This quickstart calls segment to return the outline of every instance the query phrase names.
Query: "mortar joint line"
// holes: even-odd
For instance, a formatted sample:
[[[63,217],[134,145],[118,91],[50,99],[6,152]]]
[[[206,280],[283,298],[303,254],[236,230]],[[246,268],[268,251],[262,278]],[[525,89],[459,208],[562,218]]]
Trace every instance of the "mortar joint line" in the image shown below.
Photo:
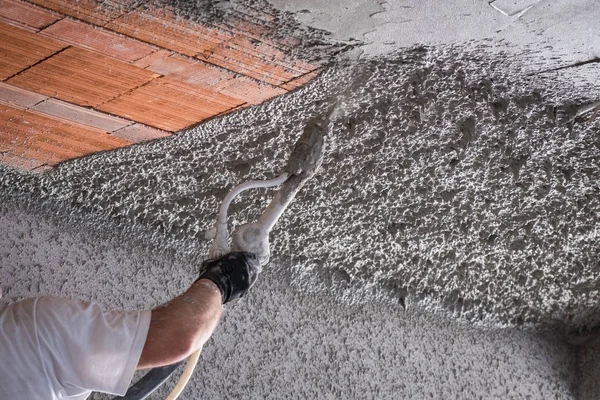
[[[316,68],[308,72],[302,74],[289,80],[284,82],[280,85],[278,86],[280,87],[283,85],[289,84],[289,83],[302,78],[320,69],[322,67],[316,67]]]
[[[53,168],[52,166],[47,164],[48,163],[43,163],[40,165],[35,167],[30,170],[32,172],[38,172],[35,170],[37,170],[44,167],[48,167]]]
[[[67,18],[67,16],[62,14],[59,15],[62,15],[62,18],[57,19],[57,20],[50,23],[40,28],[36,34],[39,34],[50,27]]]
[[[247,107],[250,104],[247,102],[241,102],[241,103],[235,106],[229,108],[224,111],[213,116],[216,117],[217,117],[225,115],[233,111],[233,110]]]
[[[3,81],[6,82],[11,79],[23,73],[40,64],[61,53],[72,47],[72,46],[67,44],[67,46],[38,61],[33,64],[14,74],[4,79]]]
[[[250,103],[246,102],[243,102],[238,105],[231,107],[224,111],[220,113],[212,115],[205,119],[197,122],[195,122],[181,129],[177,132],[172,132],[172,134],[176,134],[181,131],[183,130],[187,130],[200,125],[200,124],[204,124],[214,119],[222,116],[227,114],[237,108],[243,108]]]
[[[93,107],[93,108],[102,106],[109,102],[119,98],[141,88],[160,78],[164,77],[165,76],[161,74],[157,74],[159,75],[147,81],[120,94],[108,100],[102,102]]]

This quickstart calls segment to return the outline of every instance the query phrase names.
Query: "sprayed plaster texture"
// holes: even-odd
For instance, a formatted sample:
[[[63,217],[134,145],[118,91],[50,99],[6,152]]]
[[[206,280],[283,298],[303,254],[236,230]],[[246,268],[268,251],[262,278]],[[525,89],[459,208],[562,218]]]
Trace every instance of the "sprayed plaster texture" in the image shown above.
[[[272,257],[288,257],[285,267],[275,261],[273,269],[284,268],[297,290],[329,296],[348,304],[364,304],[376,300],[387,301],[399,309],[415,307],[484,325],[520,325],[577,329],[596,325],[598,318],[600,175],[599,121],[588,122],[575,114],[579,106],[598,96],[598,86],[588,85],[586,90],[571,91],[572,83],[558,72],[524,77],[520,70],[527,58],[481,45],[411,49],[392,56],[332,68],[302,90],[209,122],[173,137],[75,160],[39,177],[6,170],[0,181],[8,194],[37,197],[65,208],[64,213],[81,212],[97,220],[99,230],[105,221],[118,224],[124,232],[142,231],[144,240],[188,254],[205,255],[208,245],[203,232],[212,225],[221,199],[233,185],[250,178],[272,178],[283,170],[289,154],[307,119],[324,111],[332,101],[339,101],[343,112],[332,126],[322,170],[301,192],[272,233]],[[231,208],[232,224],[254,221],[272,196],[266,189],[244,194]]]
[[[550,334],[536,334],[509,329],[495,331],[479,330],[444,319],[407,312],[377,301],[351,306],[339,301],[333,293],[313,297],[294,287],[289,272],[290,259],[280,256],[262,276],[246,298],[227,307],[221,324],[203,351],[199,365],[182,398],[223,399],[281,399],[285,398],[352,399],[364,398],[393,399],[401,398],[570,399],[575,359],[569,345]],[[4,196],[0,208],[0,255],[0,283],[5,293],[2,304],[29,296],[56,295],[101,302],[106,308],[151,308],[180,293],[196,278],[200,259],[171,249],[145,245],[129,234],[125,234],[117,225],[105,224],[101,230],[89,215],[58,213],[54,206],[24,199],[17,204]],[[162,399],[175,383],[173,378],[151,399]],[[96,394],[92,399],[106,399],[112,397]]]

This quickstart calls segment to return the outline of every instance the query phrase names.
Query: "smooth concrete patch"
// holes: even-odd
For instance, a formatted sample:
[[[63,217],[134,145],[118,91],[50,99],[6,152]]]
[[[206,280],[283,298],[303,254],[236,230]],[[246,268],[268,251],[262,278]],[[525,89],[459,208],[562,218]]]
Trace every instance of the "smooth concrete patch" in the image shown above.
[[[373,56],[392,53],[400,49],[417,45],[434,45],[463,43],[475,40],[486,40],[518,46],[523,52],[530,48],[544,49],[545,57],[538,60],[546,66],[563,66],[595,58],[600,55],[600,36],[595,28],[600,17],[600,8],[595,0],[543,0],[497,1],[464,0],[448,2],[433,0],[412,0],[396,1],[374,0],[357,0],[338,2],[323,0],[301,0],[292,2],[280,0],[267,0],[277,8],[290,13],[296,20],[309,27],[320,29],[330,34],[332,40],[353,44],[361,44],[353,56]]]

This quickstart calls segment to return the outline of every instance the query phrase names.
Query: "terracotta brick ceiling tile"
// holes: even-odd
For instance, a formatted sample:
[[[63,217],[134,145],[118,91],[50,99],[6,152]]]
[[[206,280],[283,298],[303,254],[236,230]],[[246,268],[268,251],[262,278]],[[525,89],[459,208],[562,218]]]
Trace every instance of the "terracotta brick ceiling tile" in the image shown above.
[[[294,78],[295,75],[280,67],[264,63],[255,57],[251,57],[227,47],[216,49],[209,55],[198,55],[199,59],[219,66],[237,73],[274,85],[279,85]]]
[[[107,30],[89,24],[76,21],[69,18],[65,18],[40,32],[41,35],[47,36],[61,40],[65,42],[105,54],[127,62],[131,62],[147,56],[157,49],[152,46],[147,44]]]
[[[104,25],[118,17],[125,12],[125,7],[129,2],[123,2],[107,0],[102,1],[102,5],[96,0],[28,0],[31,2],[48,8],[66,15],[74,17],[85,21],[99,25]]]
[[[201,61],[176,54],[170,54],[166,53],[161,56],[151,57],[147,57],[145,64],[147,64],[147,69],[181,81],[187,84],[211,89],[215,91],[251,104],[258,104],[274,96],[285,93],[286,90],[267,84],[263,84],[253,79],[238,75],[232,72]]]
[[[227,85],[223,87],[218,91],[221,93],[239,99],[251,104],[259,104],[271,98],[288,92],[285,89],[266,84],[262,84],[250,78],[238,78],[229,81]]]
[[[195,87],[189,87],[167,77],[162,77],[148,84],[100,106],[99,109],[104,111],[140,122],[161,129],[173,132],[192,126],[201,121],[233,108],[241,104],[239,100],[206,89],[202,90]]]
[[[5,103],[16,105],[27,108],[30,107],[47,99],[47,96],[45,96],[29,91],[4,83],[0,82],[0,102]]]
[[[31,107],[31,109],[39,112],[57,117],[63,120],[77,123],[99,129],[103,131],[110,132],[121,129],[133,123],[131,121],[109,115],[90,109],[53,99],[48,99]]]
[[[70,47],[43,62],[12,78],[8,82],[14,85],[76,104],[95,107],[154,79],[158,74],[116,60],[87,50],[74,47]]]
[[[278,50],[263,43],[256,41],[252,41],[247,38],[237,37],[209,51],[203,52],[197,55],[198,59],[220,66],[227,69],[256,79],[274,85],[280,85],[311,70],[303,68],[292,60],[287,58]]]
[[[180,19],[168,6],[149,0],[138,7],[138,0],[0,0],[0,81],[0,132],[0,163],[24,169],[41,169],[65,160],[146,140],[164,137],[210,118],[261,102],[303,85],[319,73],[317,67],[289,56],[282,49],[291,44],[267,38],[272,29],[272,17],[261,10],[250,10],[240,19],[225,22],[223,26]]]
[[[156,139],[167,137],[172,135],[171,133],[160,130],[137,123],[132,125],[131,125],[112,133],[112,135],[129,140],[136,143]]]
[[[237,35],[226,43],[228,46],[245,53],[259,57],[265,61],[287,68],[299,75],[306,73],[315,69],[317,67],[293,58],[284,53],[283,51],[275,46],[262,41],[254,40],[242,35]]]
[[[33,170],[46,164],[41,161],[28,159],[15,155],[5,152],[0,151],[0,164],[6,165],[17,169],[26,170]]]
[[[62,15],[18,0],[0,0],[0,16],[1,16],[9,20],[17,22],[36,29],[41,29],[62,18]]]
[[[232,36],[229,32],[197,23],[177,19],[173,13],[167,10],[152,9],[141,11],[137,10],[120,17],[105,27],[130,36],[189,56],[193,56],[203,51],[210,50]]]
[[[32,27],[6,18],[2,16],[0,16],[0,23],[3,23],[11,26],[16,27],[34,34],[38,32],[38,29]]]
[[[72,158],[103,150],[108,150],[131,144],[128,140],[113,137],[99,130],[73,125],[28,111],[22,110],[7,106],[0,105],[0,123],[3,128],[0,132],[0,149],[12,156],[16,156],[28,160],[33,160],[46,164],[54,164]]]
[[[44,59],[59,51],[67,46],[66,44],[47,38],[39,36],[30,32],[0,22],[0,79],[3,80]]]
[[[315,70],[281,85],[281,87],[287,90],[294,90],[304,85],[319,75],[322,71],[320,68]]]
[[[195,59],[176,54],[163,54],[162,57],[154,57],[147,62],[147,69],[160,74],[183,82],[216,90],[217,91],[221,88],[227,85],[230,80],[236,79],[236,75],[229,71]]]
[[[146,68],[159,60],[163,60],[174,54],[178,54],[168,50],[160,49],[156,51],[132,63],[132,64],[137,66],[141,68]]]

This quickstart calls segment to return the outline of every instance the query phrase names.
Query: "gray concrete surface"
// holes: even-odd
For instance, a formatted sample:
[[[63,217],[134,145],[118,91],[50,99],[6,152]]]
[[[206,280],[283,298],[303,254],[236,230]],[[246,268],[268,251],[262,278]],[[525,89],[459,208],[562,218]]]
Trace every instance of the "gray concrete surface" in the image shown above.
[[[307,87],[264,104],[210,122],[170,138],[68,162],[39,178],[0,168],[0,196],[3,201],[3,249],[2,284],[7,301],[44,292],[99,300],[111,307],[153,306],[181,291],[193,278],[193,265],[205,255],[208,245],[203,233],[214,221],[218,204],[229,188],[247,178],[273,178],[282,167],[305,122],[332,101],[340,101],[345,112],[333,125],[322,173],[307,185],[273,233],[272,262],[249,301],[232,307],[210,346],[188,397],[228,398],[569,398],[577,352],[555,332],[586,330],[599,324],[600,121],[577,113],[581,107],[600,99],[598,41],[593,29],[598,10],[591,1],[497,1],[494,8],[487,1],[435,2],[297,2],[286,4],[273,0],[273,5],[295,11],[284,18],[284,25],[295,18],[316,28],[329,28],[332,49],[347,41],[357,48]],[[233,224],[253,220],[270,199],[267,190],[244,195],[234,206]],[[594,395],[594,375],[588,372],[579,387],[581,395]],[[322,55],[328,35],[306,28],[319,42],[314,51]],[[581,348],[578,354],[599,355],[592,343]],[[534,4],[525,13],[517,9],[527,3]],[[399,25],[404,12],[412,19]],[[430,46],[402,48],[422,42]],[[8,204],[25,204],[25,211]],[[181,8],[185,14],[199,9]]]
[[[600,39],[595,26],[600,17],[600,10],[595,0],[456,0],[441,2],[434,0],[402,0],[396,1],[374,0],[350,0],[339,2],[323,0],[300,0],[292,2],[281,0],[266,0],[278,9],[289,12],[306,26],[326,31],[331,35],[332,40],[361,45],[354,54],[365,57],[388,54],[400,49],[416,45],[437,45],[491,39],[496,43],[506,43],[523,49],[531,47],[544,50],[546,56],[537,61],[552,65],[563,66],[600,57]]]

